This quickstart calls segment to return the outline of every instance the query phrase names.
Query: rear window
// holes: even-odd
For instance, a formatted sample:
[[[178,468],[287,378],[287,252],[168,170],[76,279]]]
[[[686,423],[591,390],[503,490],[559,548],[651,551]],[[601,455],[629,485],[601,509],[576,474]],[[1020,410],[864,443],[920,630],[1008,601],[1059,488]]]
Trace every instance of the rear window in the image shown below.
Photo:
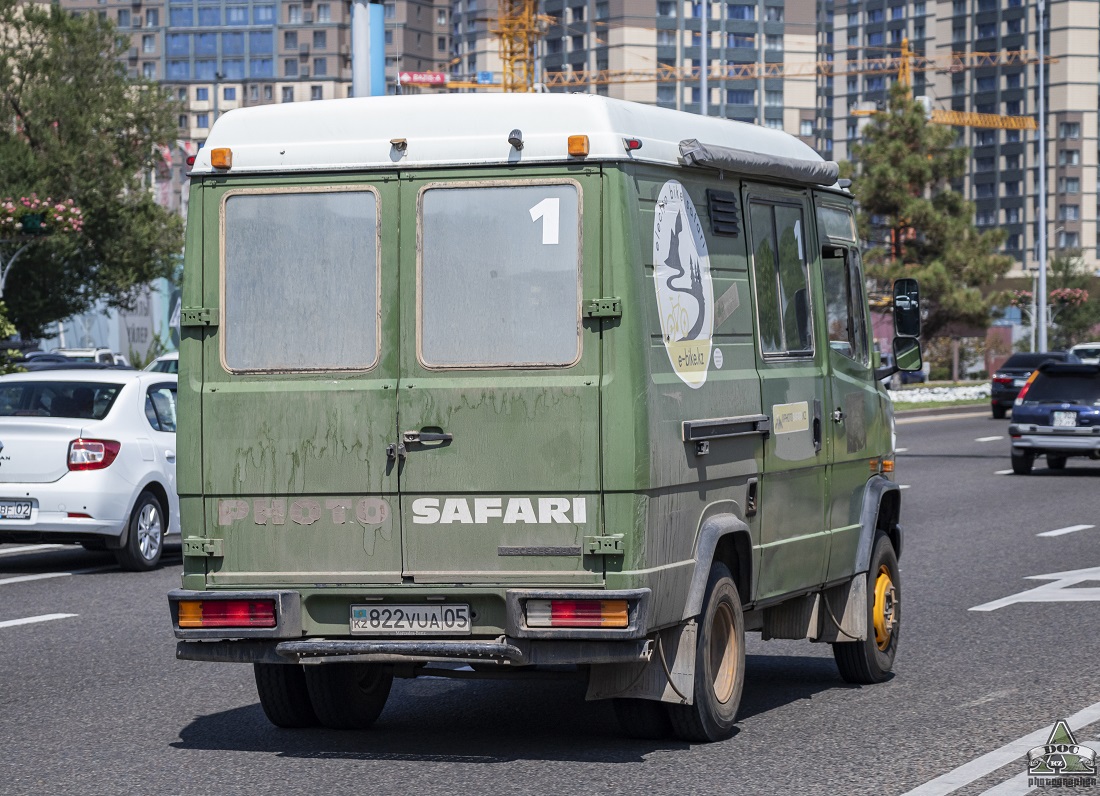
[[[1064,353],[1059,352],[1055,354],[1049,353],[1021,353],[1013,354],[1002,366],[1002,368],[1013,369],[1037,369],[1043,362],[1050,361],[1065,361],[1066,357]]]
[[[0,416],[18,416],[68,418],[100,420],[106,417],[123,385],[82,382],[52,382],[13,382],[0,385]]]
[[[1080,358],[1092,358],[1090,359],[1100,358],[1100,346],[1094,347],[1076,347],[1073,349],[1073,353]]]
[[[1100,375],[1061,374],[1039,373],[1026,394],[1024,403],[1073,403],[1093,406],[1100,405]]]

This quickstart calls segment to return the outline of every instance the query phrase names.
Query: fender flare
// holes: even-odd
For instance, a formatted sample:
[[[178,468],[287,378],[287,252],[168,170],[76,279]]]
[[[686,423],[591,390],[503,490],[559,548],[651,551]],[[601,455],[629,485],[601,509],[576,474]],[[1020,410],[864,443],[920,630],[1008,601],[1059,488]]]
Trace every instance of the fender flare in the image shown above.
[[[698,534],[694,557],[695,565],[689,588],[682,619],[686,620],[701,613],[704,594],[715,554],[722,540],[730,538],[739,554],[739,571],[734,573],[743,604],[747,605],[753,592],[752,534],[743,519],[729,513],[711,515],[703,523]]]
[[[898,521],[900,514],[900,486],[881,475],[875,475],[868,480],[864,493],[861,514],[861,526],[859,542],[857,547],[855,573],[868,572],[870,559],[881,506],[884,500],[893,501],[896,508],[886,519],[887,527],[882,528],[894,545],[896,554],[900,560],[902,549],[902,529]]]

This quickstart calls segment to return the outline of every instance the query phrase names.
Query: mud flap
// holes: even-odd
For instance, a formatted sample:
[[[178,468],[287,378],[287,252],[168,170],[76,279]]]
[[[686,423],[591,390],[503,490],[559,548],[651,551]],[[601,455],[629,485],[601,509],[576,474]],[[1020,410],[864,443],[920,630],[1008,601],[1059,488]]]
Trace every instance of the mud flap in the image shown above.
[[[837,642],[863,640],[867,637],[867,573],[861,573],[849,581],[821,592],[789,600],[779,605],[764,610],[762,640],[781,639],[808,639],[815,642]]]
[[[636,698],[680,704],[692,704],[698,629],[693,619],[678,625],[658,632],[652,647],[652,653],[648,662],[621,664],[593,665],[589,667],[589,679],[586,700],[598,700],[612,698]]]

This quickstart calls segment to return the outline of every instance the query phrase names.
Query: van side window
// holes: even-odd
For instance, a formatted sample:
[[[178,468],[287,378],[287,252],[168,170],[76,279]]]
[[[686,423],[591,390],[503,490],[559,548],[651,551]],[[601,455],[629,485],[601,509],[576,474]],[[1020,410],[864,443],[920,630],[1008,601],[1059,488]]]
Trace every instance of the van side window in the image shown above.
[[[841,256],[823,256],[822,260],[827,328],[830,350],[866,365],[868,350],[862,288],[857,250],[841,248],[832,249]]]
[[[376,362],[378,346],[378,235],[376,194],[369,190],[335,190],[245,191],[228,194],[224,205],[223,276],[223,359],[231,372],[367,370]]]
[[[806,258],[805,227],[801,207],[752,201],[750,205],[750,221],[753,245],[753,264],[755,277],[760,331],[761,350],[765,355],[808,356],[813,354],[811,304],[809,298]]]
[[[567,367],[580,358],[580,188],[575,182],[550,184],[444,185],[426,186],[419,199],[421,253],[419,267],[418,354],[425,367],[456,368],[489,367]]]

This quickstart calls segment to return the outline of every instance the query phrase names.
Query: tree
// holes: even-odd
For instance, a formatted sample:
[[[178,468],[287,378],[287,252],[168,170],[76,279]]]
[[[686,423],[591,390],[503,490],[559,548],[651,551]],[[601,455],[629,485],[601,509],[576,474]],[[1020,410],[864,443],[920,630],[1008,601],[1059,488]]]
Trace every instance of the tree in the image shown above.
[[[858,223],[861,237],[870,244],[866,254],[867,274],[885,289],[897,277],[914,277],[920,281],[924,311],[921,333],[927,340],[963,328],[986,329],[999,296],[983,294],[983,290],[1008,271],[1014,259],[996,252],[1004,238],[1000,230],[981,232],[974,227],[974,205],[951,187],[951,182],[965,175],[969,151],[957,145],[953,128],[928,123],[923,107],[910,98],[906,86],[895,82],[889,96],[888,110],[877,114],[863,129],[864,143],[853,146],[854,163],[843,164],[843,173],[853,176],[852,191],[859,205]]]
[[[1076,343],[1092,341],[1091,329],[1100,322],[1100,303],[1087,291],[1094,280],[1079,250],[1060,251],[1051,258],[1048,268],[1048,302],[1053,314],[1053,325],[1050,331],[1050,346],[1052,350],[1067,349]]]
[[[57,7],[0,0],[0,194],[69,197],[84,211],[81,235],[50,236],[26,251],[9,276],[5,292],[11,319],[24,336],[40,336],[49,323],[89,309],[102,298],[112,307],[129,308],[138,287],[156,278],[169,276],[183,241],[181,219],[155,204],[144,183],[161,146],[173,139],[175,129],[174,106],[155,83],[128,78],[122,62],[130,43],[116,34],[112,24],[91,13],[78,17]]]

